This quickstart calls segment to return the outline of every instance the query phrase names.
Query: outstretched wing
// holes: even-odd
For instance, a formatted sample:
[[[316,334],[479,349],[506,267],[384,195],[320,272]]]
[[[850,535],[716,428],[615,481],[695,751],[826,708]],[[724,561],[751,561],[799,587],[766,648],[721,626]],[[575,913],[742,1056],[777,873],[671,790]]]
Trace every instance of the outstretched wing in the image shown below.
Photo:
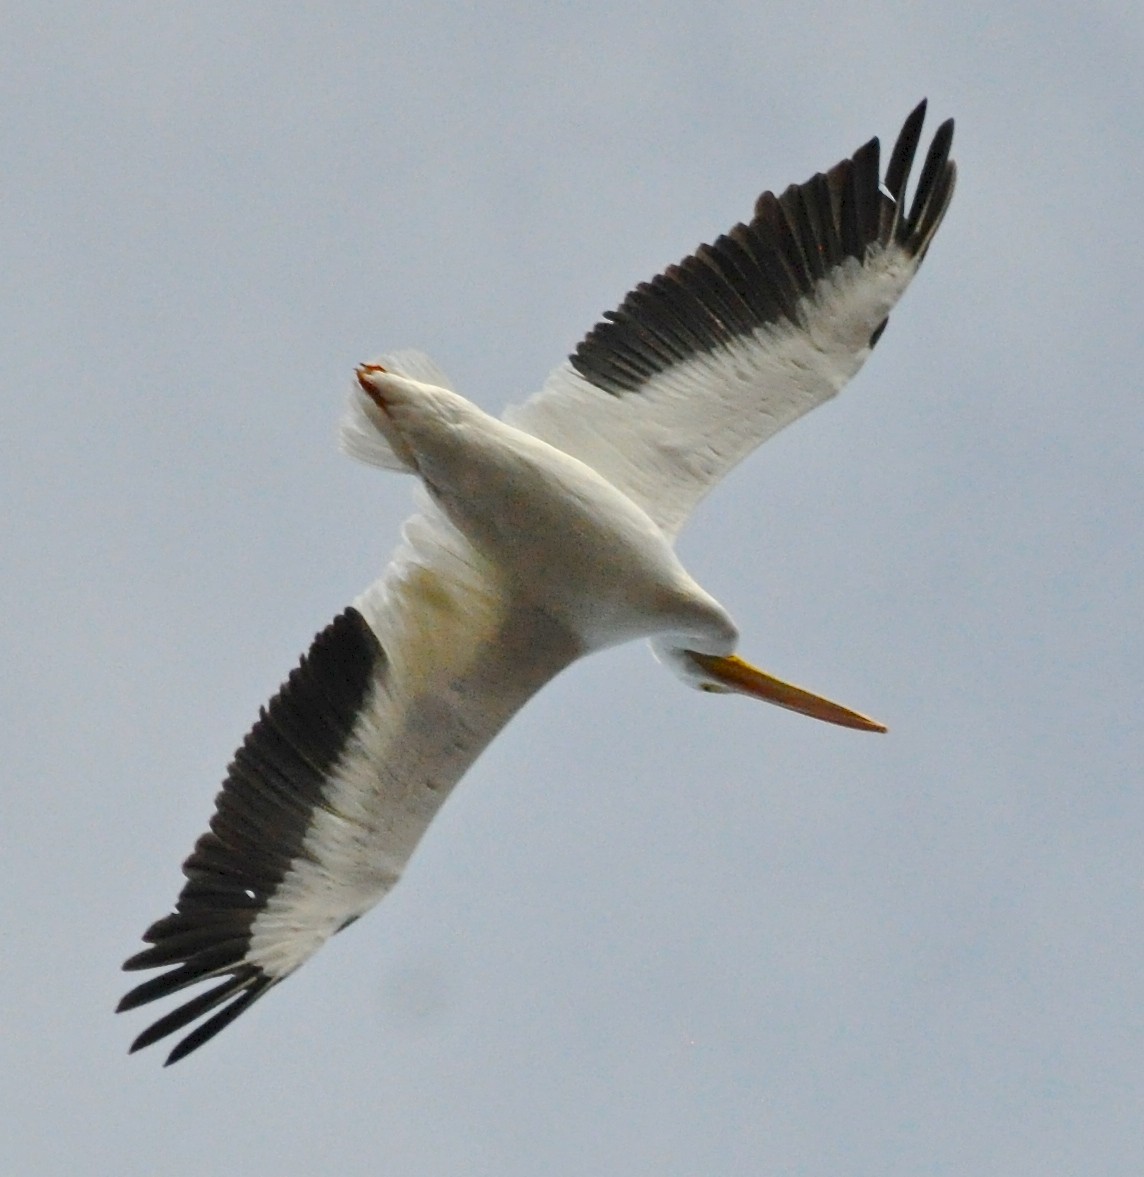
[[[177,1061],[213,1036],[313,954],[328,938],[377,903],[396,882],[417,843],[455,783],[517,709],[580,651],[573,641],[543,616],[515,605],[478,554],[429,502],[406,526],[405,542],[382,579],[322,631],[236,752],[209,826],[182,867],[186,878],[174,912],[153,924],[143,936],[151,946],[126,961],[125,969],[168,969],[130,991],[118,1006],[125,1011],[200,983],[224,978],[151,1025],[132,1044],[135,1051],[204,1018],[171,1052],[167,1063]]]
[[[675,535],[702,496],[745,456],[780,429],[833,395],[857,372],[882,333],[890,311],[916,272],[952,198],[956,172],[949,155],[954,122],[944,122],[935,133],[908,212],[905,192],[925,116],[924,100],[906,119],[881,182],[877,138],[825,174],[758,199],[754,217],[628,294],[617,311],[607,313],[533,398],[504,414],[507,421],[586,461],[644,508],[669,535]]]

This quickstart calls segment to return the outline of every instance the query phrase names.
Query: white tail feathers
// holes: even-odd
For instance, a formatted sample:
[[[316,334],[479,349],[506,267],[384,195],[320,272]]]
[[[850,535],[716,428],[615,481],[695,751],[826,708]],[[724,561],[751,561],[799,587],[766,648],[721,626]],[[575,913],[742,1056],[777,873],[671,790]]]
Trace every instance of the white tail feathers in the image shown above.
[[[413,468],[398,455],[388,441],[382,412],[355,381],[339,429],[340,446],[346,454],[367,464],[386,469],[409,473]],[[427,355],[415,350],[404,350],[385,354],[374,361],[395,374],[452,391],[452,385],[448,378]]]

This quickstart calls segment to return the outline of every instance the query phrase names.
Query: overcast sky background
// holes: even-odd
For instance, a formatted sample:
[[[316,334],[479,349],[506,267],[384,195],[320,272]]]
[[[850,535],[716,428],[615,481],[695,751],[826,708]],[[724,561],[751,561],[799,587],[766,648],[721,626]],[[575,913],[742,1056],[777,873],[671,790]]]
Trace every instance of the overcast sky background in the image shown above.
[[[1127,4],[339,5],[10,3],[0,37],[0,330],[3,340],[3,760],[0,1170],[23,1174],[668,1175],[1137,1175],[1144,1170],[1143,415],[1141,262],[1144,14]],[[807,178],[879,133],[885,146],[922,95],[932,100],[927,131],[954,114],[960,183],[945,225],[872,360],[845,393],[771,442],[708,499],[681,539],[687,565],[738,619],[749,659],[887,721],[886,738],[841,731],[767,707],[685,691],[637,645],[580,663],[531,703],[459,786],[391,897],[203,1050],[172,1069],[158,1050],[125,1054],[152,1012],[113,1016],[141,931],[169,909],[234,747],[309,641],[384,565],[409,506],[410,483],[343,459],[333,433],[354,364],[387,348],[423,347],[485,408],[524,397],[628,288],[749,214],[757,192]]]

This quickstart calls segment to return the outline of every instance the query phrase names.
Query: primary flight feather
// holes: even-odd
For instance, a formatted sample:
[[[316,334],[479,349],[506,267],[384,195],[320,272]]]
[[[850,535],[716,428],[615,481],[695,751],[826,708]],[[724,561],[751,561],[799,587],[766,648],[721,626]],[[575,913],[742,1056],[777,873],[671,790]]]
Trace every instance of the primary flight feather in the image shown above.
[[[153,924],[124,968],[167,970],[129,991],[118,1007],[124,1011],[203,982],[217,982],[147,1028],[131,1046],[137,1050],[198,1021],[167,1058],[172,1063],[204,1043],[389,891],[452,787],[511,716],[554,675],[584,654],[641,636],[689,686],[748,694],[846,727],[885,730],[873,720],[761,672],[734,654],[738,633],[726,611],[690,577],[674,553],[673,540],[698,500],[736,463],[783,426],[835,394],[864,363],[925,254],[953,195],[952,119],[937,128],[909,203],[905,192],[926,112],[923,101],[904,122],[883,177],[876,138],[825,174],[758,199],[754,217],[633,291],[591,331],[536,395],[497,421],[460,396],[427,357],[403,352],[360,367],[342,430],[342,446],[356,458],[420,478],[418,508],[387,571],[321,633],[237,750],[206,832],[182,867],[186,878],[174,912]]]

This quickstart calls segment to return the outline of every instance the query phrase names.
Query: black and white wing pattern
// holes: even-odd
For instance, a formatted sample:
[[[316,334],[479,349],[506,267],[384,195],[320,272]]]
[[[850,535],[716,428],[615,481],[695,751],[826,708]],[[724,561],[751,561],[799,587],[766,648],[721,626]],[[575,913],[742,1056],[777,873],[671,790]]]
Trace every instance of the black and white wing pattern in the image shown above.
[[[120,1010],[130,1009],[203,980],[225,976],[225,980],[155,1023],[136,1040],[132,1049],[142,1048],[223,1005],[223,1010],[197,1028],[173,1051],[170,1062],[183,1056],[223,1028],[336,929],[330,921],[350,919],[372,896],[368,887],[359,895],[335,895],[332,876],[324,894],[309,899],[325,908],[308,928],[294,913],[292,933],[276,944],[267,937],[268,912],[279,907],[288,888],[297,892],[296,874],[331,856],[312,844],[316,818],[330,803],[333,781],[351,746],[360,717],[371,709],[376,694],[384,689],[387,661],[383,648],[359,611],[350,607],[323,630],[238,749],[216,803],[215,817],[182,867],[186,879],[175,912],[153,923],[143,936],[152,946],[126,961],[129,970],[172,966],[169,971],[136,987],[121,1001]]]
[[[472,547],[422,495],[422,512],[406,522],[405,541],[382,578],[323,630],[239,747],[217,800],[214,817],[182,868],[186,879],[173,913],[155,922],[143,935],[150,946],[125,962],[126,970],[167,969],[127,993],[118,1009],[129,1010],[203,982],[218,982],[153,1023],[131,1045],[134,1051],[198,1022],[166,1060],[176,1062],[212,1037],[392,889],[422,835],[460,777],[519,707],[582,651],[569,635],[536,611],[518,606]]]
[[[908,209],[905,189],[920,139],[926,104],[922,102],[904,122],[882,180],[876,138],[824,174],[757,200],[754,217],[629,293],[616,311],[607,313],[533,398],[507,411],[504,419],[586,462],[644,508],[669,535],[675,535],[702,496],[749,452],[786,425],[835,394],[858,371],[880,337],[891,310],[918,269],[952,197],[957,170],[949,157],[954,121],[944,122],[935,133]]]

